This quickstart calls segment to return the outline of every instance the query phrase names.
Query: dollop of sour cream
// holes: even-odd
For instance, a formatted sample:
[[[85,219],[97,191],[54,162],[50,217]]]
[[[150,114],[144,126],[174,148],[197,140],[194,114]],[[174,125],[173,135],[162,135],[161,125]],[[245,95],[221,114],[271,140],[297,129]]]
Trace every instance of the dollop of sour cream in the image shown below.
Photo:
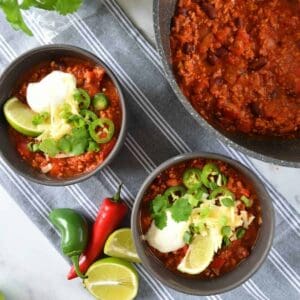
[[[174,221],[169,210],[166,212],[167,218],[167,225],[162,229],[157,228],[153,220],[150,227],[148,231],[145,236],[145,239],[148,241],[149,245],[161,252],[164,253],[175,251],[185,246],[185,242],[183,240],[183,235],[187,228],[187,222],[178,222]]]
[[[46,76],[39,82],[34,83],[30,83],[27,88],[27,102],[30,107],[33,111],[38,113],[45,112],[49,112],[65,102],[68,97],[72,96],[76,87],[76,78],[72,74],[59,71],[53,71]]]

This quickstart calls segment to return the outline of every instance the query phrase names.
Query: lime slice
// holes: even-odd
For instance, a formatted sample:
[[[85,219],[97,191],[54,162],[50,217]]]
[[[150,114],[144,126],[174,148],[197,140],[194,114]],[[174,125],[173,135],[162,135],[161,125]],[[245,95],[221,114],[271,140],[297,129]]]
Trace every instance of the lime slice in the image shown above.
[[[37,114],[31,110],[28,106],[20,101],[15,97],[10,99],[5,103],[4,108],[4,114],[7,121],[15,130],[25,135],[34,137],[40,135],[47,127],[48,129],[49,124],[43,124],[36,126],[32,124],[33,117]]]
[[[138,275],[134,267],[130,263],[118,258],[105,258],[98,261],[91,265],[86,274],[89,277],[83,281],[84,285],[87,289],[96,299],[107,300],[128,300],[133,299],[137,295],[138,287]]]
[[[190,274],[198,274],[205,270],[210,263],[213,259],[214,255],[214,240],[212,235],[208,233],[207,236],[197,235],[192,242],[185,256],[180,263],[177,268],[179,271]]]
[[[129,261],[134,262],[140,262],[140,260],[137,254],[132,235],[131,229],[129,228],[121,228],[121,229],[114,231],[108,238],[105,244],[104,251],[105,254],[109,256],[122,258]]]

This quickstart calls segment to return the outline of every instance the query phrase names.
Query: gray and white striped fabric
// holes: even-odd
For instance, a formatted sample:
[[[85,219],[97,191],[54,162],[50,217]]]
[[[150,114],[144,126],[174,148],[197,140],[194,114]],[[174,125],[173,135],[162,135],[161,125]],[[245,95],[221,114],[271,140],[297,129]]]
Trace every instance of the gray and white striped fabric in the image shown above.
[[[47,219],[48,212],[55,207],[68,207],[77,209],[91,219],[95,218],[97,208],[104,196],[111,194],[121,181],[125,185],[123,196],[131,208],[136,194],[145,177],[159,164],[169,158],[180,153],[200,150],[218,152],[233,157],[260,174],[272,198],[276,211],[276,233],[273,247],[263,266],[253,277],[240,287],[230,292],[205,298],[212,299],[255,299],[259,300],[276,299],[300,299],[300,223],[299,216],[286,200],[256,168],[248,157],[225,146],[209,135],[194,121],[177,100],[166,80],[156,51],[144,38],[132,24],[114,0],[94,1],[90,0],[74,15],[62,18],[48,12],[43,13],[33,10],[25,13],[25,19],[34,33],[34,38],[28,38],[21,33],[13,31],[0,16],[0,72],[16,57],[35,46],[53,43],[67,43],[88,49],[103,59],[117,75],[123,87],[129,113],[129,126],[125,144],[120,154],[111,165],[85,182],[67,187],[46,187],[29,182],[16,174],[0,159],[0,182],[7,190],[30,218],[58,249],[59,236]],[[137,265],[141,280],[138,299],[196,299],[196,297],[182,294],[167,288],[148,274],[142,266]],[[124,224],[130,224],[128,219]]]

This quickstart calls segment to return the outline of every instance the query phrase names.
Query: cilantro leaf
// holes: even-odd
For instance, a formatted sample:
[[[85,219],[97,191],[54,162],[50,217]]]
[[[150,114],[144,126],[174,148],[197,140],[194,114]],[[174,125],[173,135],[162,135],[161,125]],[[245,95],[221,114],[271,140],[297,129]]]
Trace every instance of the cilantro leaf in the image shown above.
[[[154,216],[154,220],[155,224],[158,229],[163,229],[167,224],[167,216],[165,211],[159,213]]]
[[[32,36],[32,32],[27,26],[24,21],[20,10],[27,10],[33,7],[51,11],[57,11],[59,14],[64,15],[75,12],[77,10],[78,10],[83,1],[84,0],[42,0],[44,1],[38,0],[23,0],[20,5],[18,0],[0,0],[0,9],[2,9],[5,15],[7,20],[15,30],[21,30],[27,34]]]
[[[56,141],[54,140],[49,138],[42,141],[39,145],[39,150],[45,153],[51,157],[53,157],[59,153],[59,149]]]
[[[173,219],[177,222],[184,221],[188,220],[189,216],[190,216],[192,211],[192,207],[190,203],[185,199],[183,198],[181,198],[176,200],[170,209],[172,216]]]
[[[151,211],[154,215],[159,213],[165,210],[168,206],[168,202],[167,198],[161,195],[157,195],[152,201],[150,204]]]
[[[32,122],[32,124],[36,126],[41,124],[45,122],[49,119],[50,115],[48,112],[44,112],[42,113],[37,114],[33,117]]]
[[[58,141],[58,146],[61,151],[65,153],[70,153],[70,152],[72,148],[72,146],[70,140],[70,136],[65,136]]]
[[[32,36],[32,31],[28,28],[23,19],[20,8],[18,4],[18,0],[2,0],[4,1],[0,1],[0,7],[3,11],[5,15],[7,20],[15,30],[21,30],[27,34],[31,36]]]
[[[90,140],[88,146],[87,151],[92,152],[98,152],[100,149],[99,145],[94,141]]]
[[[82,3],[82,0],[57,0],[54,6],[55,10],[59,12],[60,14],[65,15],[71,13],[72,13],[78,10]]]

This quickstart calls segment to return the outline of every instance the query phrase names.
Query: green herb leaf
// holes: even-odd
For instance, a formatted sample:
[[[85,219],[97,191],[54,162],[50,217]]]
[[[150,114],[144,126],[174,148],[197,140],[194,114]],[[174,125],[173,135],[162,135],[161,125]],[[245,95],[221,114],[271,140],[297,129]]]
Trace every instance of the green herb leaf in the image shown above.
[[[18,4],[18,0],[14,0],[6,1],[8,0],[4,1],[0,1],[0,7],[3,11],[5,15],[7,20],[15,30],[21,30],[27,34],[31,36],[32,36],[32,31],[28,28],[23,19],[20,8]]]
[[[70,136],[66,136],[62,138],[58,141],[58,146],[61,151],[65,153],[70,153],[72,148],[71,142],[70,140]]]
[[[100,149],[99,145],[94,141],[89,141],[89,142],[88,146],[87,151],[92,152],[98,152]]]
[[[252,200],[243,195],[240,199],[241,199],[241,200],[245,205],[247,208],[251,207],[252,205]]]
[[[245,234],[246,233],[246,229],[241,227],[242,228],[237,229],[236,234],[237,239],[241,239]]]
[[[192,241],[193,236],[192,235],[190,231],[185,231],[185,232],[183,236],[183,240],[186,244],[190,244]]]
[[[57,0],[53,8],[61,14],[64,15],[77,11],[81,4],[82,4],[82,0]]]
[[[157,214],[165,210],[168,206],[168,202],[167,198],[161,195],[158,195],[151,201],[150,206],[152,214]]]
[[[176,200],[170,209],[172,216],[172,217],[176,222],[185,221],[190,217],[192,211],[192,207],[190,203],[185,199],[183,198],[181,198]]]
[[[224,236],[230,237],[229,236],[231,235],[232,231],[230,226],[223,226],[221,230],[221,234]]]
[[[59,149],[56,141],[52,139],[44,139],[39,145],[39,150],[40,150],[45,153],[51,157],[53,157],[59,153]]]
[[[234,206],[234,200],[231,198],[225,198],[221,199],[222,204],[227,207],[230,207]]]
[[[222,226],[226,226],[227,222],[228,222],[228,218],[225,216],[221,216],[219,220],[219,224]]]
[[[42,112],[44,113],[40,113],[34,116],[32,120],[32,124],[36,126],[46,122],[49,119],[50,115],[48,112]]]
[[[86,122],[83,117],[79,115],[76,115],[72,114],[74,115],[69,115],[67,119],[68,124],[69,123],[74,127],[82,127],[86,125]]]
[[[35,143],[31,142],[27,144],[27,148],[30,150],[28,151],[35,152],[39,151],[39,145]]]
[[[165,211],[159,213],[154,216],[154,221],[157,228],[162,229],[167,225],[167,216]]]
[[[231,242],[230,239],[226,236],[223,237],[223,243],[226,245],[224,246],[229,246]]]

